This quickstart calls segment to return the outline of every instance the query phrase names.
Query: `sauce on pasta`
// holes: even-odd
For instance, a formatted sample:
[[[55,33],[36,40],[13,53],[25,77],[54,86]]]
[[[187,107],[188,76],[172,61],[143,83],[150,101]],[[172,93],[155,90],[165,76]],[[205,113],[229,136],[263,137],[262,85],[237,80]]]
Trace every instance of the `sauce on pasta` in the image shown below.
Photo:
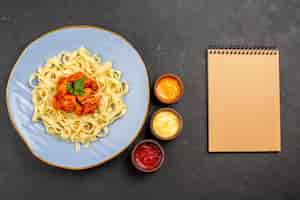
[[[100,97],[96,95],[98,90],[97,82],[89,78],[81,72],[76,73],[66,77],[61,77],[58,81],[56,89],[56,93],[53,99],[53,104],[54,108],[67,112],[75,112],[75,114],[79,116],[89,114],[94,114],[99,104]]]

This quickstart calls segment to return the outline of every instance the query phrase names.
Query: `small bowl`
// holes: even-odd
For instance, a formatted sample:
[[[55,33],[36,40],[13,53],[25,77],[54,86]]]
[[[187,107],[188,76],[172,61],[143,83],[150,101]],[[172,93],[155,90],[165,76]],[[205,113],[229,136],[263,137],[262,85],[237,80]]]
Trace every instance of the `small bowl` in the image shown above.
[[[183,126],[183,119],[181,115],[175,110],[171,108],[162,108],[158,110],[152,115],[150,125],[151,131],[154,136],[158,139],[166,141],[172,140],[176,138],[177,138],[177,136],[181,133]],[[171,112],[177,116],[179,120],[179,127],[176,134],[169,137],[162,137],[157,133],[156,132],[153,127],[153,121],[155,117],[158,113],[159,113],[163,111],[167,111]]]
[[[159,101],[165,104],[173,104],[178,102],[182,97],[184,93],[184,86],[183,82],[180,77],[174,74],[171,74],[170,73],[162,75],[155,81],[153,91],[154,89],[154,94]],[[162,80],[163,78],[167,78],[168,77],[176,79],[179,84],[181,91],[180,95],[176,98],[172,100],[170,100],[162,99],[158,93],[157,89],[156,89],[161,79]]]
[[[163,163],[164,163],[165,157],[165,153],[162,147],[159,143],[154,140],[149,139],[145,139],[136,144],[133,149],[131,153],[131,161],[134,167],[140,171],[146,173],[151,173],[155,172],[160,169]],[[146,169],[142,167],[137,163],[136,162],[134,158],[135,155],[134,154],[137,149],[140,145],[144,144],[145,143],[149,143],[153,144],[157,146],[161,152],[161,159],[159,164],[155,167],[151,169]]]

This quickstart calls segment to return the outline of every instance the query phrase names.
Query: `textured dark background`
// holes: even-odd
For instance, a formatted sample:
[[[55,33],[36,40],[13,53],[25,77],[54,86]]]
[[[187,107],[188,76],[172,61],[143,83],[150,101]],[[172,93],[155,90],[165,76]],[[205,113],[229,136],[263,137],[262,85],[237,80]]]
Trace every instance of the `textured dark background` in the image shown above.
[[[103,1],[99,0],[87,1],[27,1],[0,0],[0,77],[1,93],[0,102],[1,106],[0,115],[1,122],[0,143],[0,199],[146,199],[280,199],[300,199],[300,93],[300,67],[299,63],[300,41],[300,1],[294,0],[206,0],[135,0]],[[145,61],[152,82],[162,73],[171,72],[179,74],[185,82],[186,92],[184,99],[174,107],[184,116],[184,132],[177,140],[167,143],[163,143],[167,156],[165,164],[159,172],[151,175],[145,175],[135,172],[129,161],[129,151],[101,167],[81,172],[66,171],[48,166],[35,159],[22,142],[9,121],[5,104],[5,91],[6,81],[10,70],[20,53],[29,42],[43,33],[63,25],[83,24],[98,25],[122,34],[135,46]],[[207,153],[207,94],[205,50],[209,45],[277,46],[280,50],[282,141],[282,153],[211,154]],[[147,122],[137,141],[150,136]],[[150,112],[161,106],[154,103]]]

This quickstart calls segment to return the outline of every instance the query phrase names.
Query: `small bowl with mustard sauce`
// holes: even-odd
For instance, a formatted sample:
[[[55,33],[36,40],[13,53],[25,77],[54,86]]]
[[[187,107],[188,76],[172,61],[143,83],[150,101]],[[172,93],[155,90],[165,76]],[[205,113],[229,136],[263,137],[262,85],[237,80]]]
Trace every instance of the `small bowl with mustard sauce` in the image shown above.
[[[166,141],[175,139],[181,132],[183,127],[183,120],[181,116],[178,112],[171,108],[161,108],[154,113],[151,119],[151,121],[150,126],[152,134],[157,138],[161,140],[165,140]]]
[[[183,82],[180,78],[180,77],[174,74],[165,74],[161,76],[155,81],[154,88],[154,94],[159,101],[165,104],[173,104],[178,102],[182,97],[184,93],[184,86]]]

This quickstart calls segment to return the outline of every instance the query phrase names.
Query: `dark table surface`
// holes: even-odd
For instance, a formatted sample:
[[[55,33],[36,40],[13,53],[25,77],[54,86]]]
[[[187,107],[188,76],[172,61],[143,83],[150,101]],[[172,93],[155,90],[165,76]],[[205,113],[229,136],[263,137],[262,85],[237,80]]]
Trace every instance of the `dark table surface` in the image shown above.
[[[99,0],[87,1],[27,1],[1,0],[0,5],[0,43],[1,47],[0,60],[1,109],[0,166],[0,199],[112,199],[263,199],[300,199],[300,193],[300,149],[300,67],[299,63],[300,43],[300,0],[229,0],[225,1],[215,0],[155,0],[103,1]],[[151,175],[143,175],[134,170],[129,161],[129,149],[117,158],[103,166],[86,171],[72,172],[48,166],[35,159],[22,142],[8,119],[5,103],[5,88],[9,72],[21,52],[30,41],[45,32],[66,25],[87,24],[101,26],[119,33],[128,39],[137,49],[144,59],[152,83],[160,74],[170,72],[179,74],[185,82],[186,92],[184,99],[174,107],[184,116],[184,132],[177,140],[167,143],[163,143],[167,156],[165,164],[159,172]],[[280,50],[282,153],[208,154],[207,149],[207,82],[205,50],[210,45],[277,46]],[[137,141],[151,137],[147,122]],[[151,113],[161,106],[154,102],[151,107]]]

